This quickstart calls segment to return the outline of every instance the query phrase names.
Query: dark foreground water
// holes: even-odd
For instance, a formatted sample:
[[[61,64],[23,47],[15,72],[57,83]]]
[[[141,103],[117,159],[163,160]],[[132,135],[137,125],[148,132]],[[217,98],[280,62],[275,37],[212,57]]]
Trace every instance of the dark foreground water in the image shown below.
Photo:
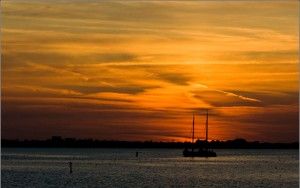
[[[186,158],[182,157],[182,150],[168,149],[26,149],[14,148],[8,149],[2,148],[1,173],[1,187],[115,187],[208,187],[212,188],[217,187],[223,188],[244,187],[267,187],[274,188],[279,187],[298,188],[299,180],[298,165],[299,167],[298,150],[216,150],[218,158]],[[73,162],[73,174],[69,173],[68,161]],[[135,151],[139,151],[139,158],[135,157]]]

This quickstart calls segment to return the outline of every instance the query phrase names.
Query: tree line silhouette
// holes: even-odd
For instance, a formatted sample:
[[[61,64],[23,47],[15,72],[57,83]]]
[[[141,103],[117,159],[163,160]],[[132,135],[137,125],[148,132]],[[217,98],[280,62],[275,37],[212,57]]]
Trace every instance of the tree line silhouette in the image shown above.
[[[52,138],[44,140],[15,140],[1,139],[1,147],[35,147],[74,148],[180,148],[191,147],[198,144],[203,144],[204,141],[198,141],[193,144],[190,142],[168,142],[146,141],[128,141],[106,140],[83,139],[69,138],[63,138],[59,136],[53,136]],[[240,139],[229,140],[225,141],[213,140],[207,143],[211,148],[220,149],[299,149],[299,142],[285,143],[272,143],[255,141],[249,142],[244,139],[238,138]]]

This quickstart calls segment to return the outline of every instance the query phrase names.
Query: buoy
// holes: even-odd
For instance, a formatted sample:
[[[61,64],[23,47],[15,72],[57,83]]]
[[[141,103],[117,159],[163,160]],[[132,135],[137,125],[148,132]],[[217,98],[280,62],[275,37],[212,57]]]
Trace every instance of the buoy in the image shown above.
[[[72,172],[72,162],[69,162],[70,175]]]

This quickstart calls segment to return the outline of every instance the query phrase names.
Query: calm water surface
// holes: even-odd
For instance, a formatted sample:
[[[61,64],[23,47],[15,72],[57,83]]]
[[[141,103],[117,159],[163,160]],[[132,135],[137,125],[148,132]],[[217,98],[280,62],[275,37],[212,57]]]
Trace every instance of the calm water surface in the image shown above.
[[[182,157],[182,150],[168,149],[56,149],[2,148],[1,171],[1,183],[2,187],[112,187],[210,187],[230,188],[237,187],[267,187],[274,188],[278,187],[299,188],[299,150],[216,150],[218,158],[186,158]],[[73,174],[69,173],[68,161],[73,162]],[[139,151],[139,158],[135,157],[135,151]]]

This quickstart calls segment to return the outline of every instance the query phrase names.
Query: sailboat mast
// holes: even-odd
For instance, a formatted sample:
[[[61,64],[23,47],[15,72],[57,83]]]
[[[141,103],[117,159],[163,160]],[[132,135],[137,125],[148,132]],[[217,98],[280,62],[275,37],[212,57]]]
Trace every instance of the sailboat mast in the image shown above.
[[[206,143],[208,140],[208,111],[207,109],[206,118]]]
[[[194,143],[194,112],[193,114],[193,120],[192,133],[192,143]]]

